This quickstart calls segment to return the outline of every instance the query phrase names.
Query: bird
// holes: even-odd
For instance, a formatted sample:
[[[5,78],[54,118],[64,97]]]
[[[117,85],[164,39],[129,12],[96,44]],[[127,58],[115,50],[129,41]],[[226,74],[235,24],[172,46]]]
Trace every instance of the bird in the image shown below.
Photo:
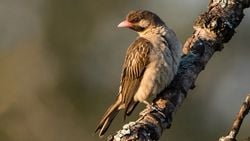
[[[126,53],[124,62],[122,66],[122,70],[119,89],[118,94],[114,103],[107,110],[99,123],[96,128],[95,132],[99,132],[99,136],[102,136],[106,132],[113,120],[120,110],[124,109],[124,119],[132,113],[138,103],[144,103],[149,106],[151,104],[147,101],[149,97],[159,94],[163,89],[167,87],[173,79],[177,72],[182,53],[182,46],[174,31],[165,24],[161,18],[154,13],[150,11],[146,10],[131,10],[127,15],[124,21],[119,24],[118,23],[118,27],[128,28],[138,33],[139,36],[136,39],[128,48]]]

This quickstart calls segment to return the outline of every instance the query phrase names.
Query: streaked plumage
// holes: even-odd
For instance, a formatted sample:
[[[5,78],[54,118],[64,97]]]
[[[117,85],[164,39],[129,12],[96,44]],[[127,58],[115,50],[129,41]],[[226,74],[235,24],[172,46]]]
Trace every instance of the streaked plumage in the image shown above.
[[[137,32],[139,36],[129,47],[126,54],[124,63],[123,65],[119,92],[115,103],[108,108],[102,119],[98,125],[96,131],[100,130],[99,136],[104,134],[110,125],[112,121],[117,114],[121,109],[125,109],[124,118],[132,113],[134,109],[139,102],[148,104],[147,99],[149,96],[159,94],[172,80],[177,71],[180,59],[181,53],[181,45],[174,32],[166,26],[162,20],[155,14],[149,11],[139,10],[128,12],[126,20],[119,24],[118,27],[127,27]]]

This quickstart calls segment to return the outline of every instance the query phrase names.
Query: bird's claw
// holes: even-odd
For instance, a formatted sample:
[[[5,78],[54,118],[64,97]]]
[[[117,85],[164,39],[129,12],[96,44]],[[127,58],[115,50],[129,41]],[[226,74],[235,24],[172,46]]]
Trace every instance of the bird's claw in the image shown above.
[[[151,105],[148,107],[152,109],[152,111],[157,111],[159,114],[165,118],[166,118],[165,114],[158,108],[155,106]]]
[[[165,114],[159,109],[155,106],[151,105],[147,105],[148,108],[144,109],[141,113],[140,111],[140,114],[143,118],[145,115],[154,111],[158,112],[162,117],[166,118]]]

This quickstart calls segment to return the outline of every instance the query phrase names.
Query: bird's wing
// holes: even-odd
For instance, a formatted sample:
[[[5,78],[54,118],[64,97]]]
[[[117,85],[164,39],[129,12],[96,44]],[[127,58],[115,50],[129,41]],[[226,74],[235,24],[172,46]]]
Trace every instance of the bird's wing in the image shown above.
[[[150,48],[152,48],[152,44],[147,40],[143,38],[137,38],[130,46],[127,51],[124,64],[123,63],[123,67],[121,79],[120,90],[119,94],[123,95],[122,96],[122,101],[125,105],[125,116],[124,118],[131,113],[137,104],[138,102],[133,101],[133,98],[139,86],[145,70],[147,65],[149,62],[149,56]]]

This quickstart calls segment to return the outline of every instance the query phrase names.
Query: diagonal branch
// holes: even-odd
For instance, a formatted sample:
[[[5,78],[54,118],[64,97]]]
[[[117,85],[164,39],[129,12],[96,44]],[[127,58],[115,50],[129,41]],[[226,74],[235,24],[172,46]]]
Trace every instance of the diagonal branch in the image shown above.
[[[144,109],[149,112],[145,115],[140,117],[137,121],[129,123],[123,126],[123,129],[119,130],[116,135],[109,136],[108,140],[111,141],[144,140],[151,141],[155,140],[159,140],[164,129],[170,128],[172,121],[173,114],[177,111],[178,107],[182,104],[185,99],[187,95],[188,90],[194,88],[194,84],[199,74],[205,67],[207,63],[216,51],[219,51],[223,49],[223,44],[229,41],[232,37],[235,32],[235,28],[239,25],[244,16],[243,11],[244,9],[249,7],[250,3],[250,0],[212,0],[209,4],[208,11],[200,15],[197,19],[194,25],[194,31],[192,36],[188,39],[184,45],[183,50],[185,54],[182,59],[178,72],[171,84],[160,94],[154,99],[153,104],[159,108],[160,112],[156,110],[152,110],[148,108]]]
[[[227,136],[223,137],[220,138],[219,141],[236,141],[236,137],[240,129],[242,123],[245,117],[248,113],[250,109],[250,95],[248,95],[242,105],[239,112],[236,117],[236,119],[235,119],[232,127],[230,131]]]

